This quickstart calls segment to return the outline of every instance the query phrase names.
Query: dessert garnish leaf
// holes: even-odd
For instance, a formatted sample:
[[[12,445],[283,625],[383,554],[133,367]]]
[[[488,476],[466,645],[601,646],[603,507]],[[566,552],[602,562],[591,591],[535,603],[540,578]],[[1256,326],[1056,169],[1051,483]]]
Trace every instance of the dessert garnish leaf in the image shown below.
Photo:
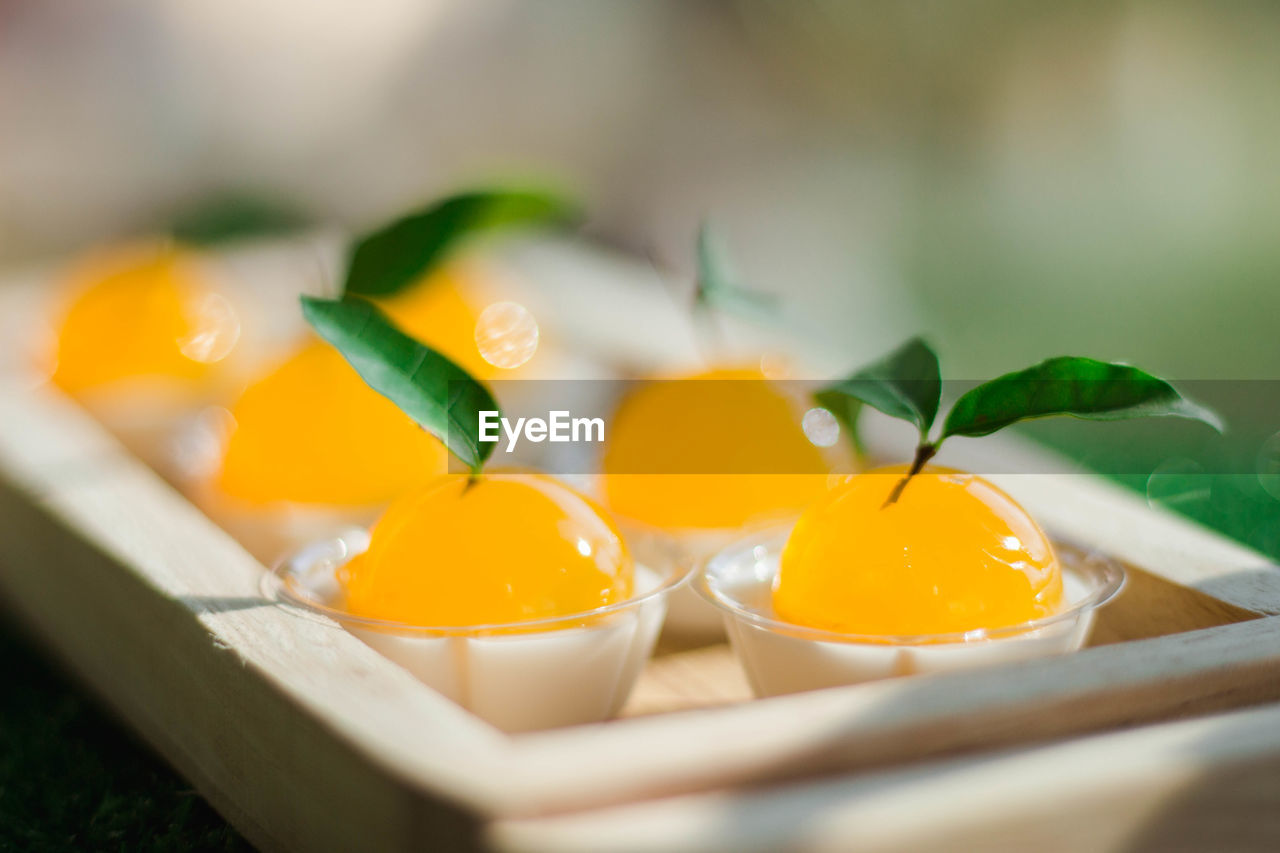
[[[1183,397],[1170,383],[1131,365],[1078,357],[1057,357],[984,383],[963,394],[952,406],[936,439],[929,438],[938,409],[941,391],[940,371],[935,353],[922,341],[915,337],[890,354],[815,394],[815,400],[849,428],[858,449],[856,422],[861,404],[870,405],[887,414],[915,424],[920,438],[909,470],[890,493],[884,507],[897,502],[909,482],[938,452],[943,441],[952,436],[982,437],[1024,420],[1059,415],[1095,420],[1169,416],[1198,420],[1221,432],[1224,424],[1216,413]]]
[[[376,297],[391,296],[413,283],[436,267],[466,240],[482,233],[508,228],[568,225],[579,218],[578,208],[555,194],[540,191],[495,189],[474,191],[453,195],[403,217],[358,239],[352,247],[342,293]]]
[[[395,403],[407,415],[438,439],[476,475],[496,445],[479,441],[479,412],[500,410],[490,391],[448,358],[399,330],[371,301],[350,295],[338,300],[301,296],[303,315],[316,332],[338,350],[370,387]]]
[[[307,216],[299,210],[265,199],[248,196],[233,195],[214,199],[179,213],[171,225],[170,232],[175,240],[184,245],[203,247],[244,240],[278,237],[299,231],[311,224]]]
[[[1185,398],[1169,383],[1135,367],[1080,357],[1057,357],[983,383],[960,397],[952,407],[945,421],[940,440],[949,436],[983,436],[1023,420],[1058,415],[1097,420],[1111,420],[1157,416],[1172,416],[1199,420],[1221,432],[1224,424],[1216,413]]]
[[[908,421],[916,425],[922,441],[926,440],[937,414],[941,393],[941,380],[937,356],[927,343],[917,336],[884,357],[858,370],[845,379],[819,391],[815,399],[842,421],[851,413],[855,421],[859,409],[832,405],[841,396],[873,407],[890,416]],[[855,422],[851,426],[850,432],[856,436]]]
[[[756,319],[772,317],[777,307],[777,298],[772,294],[748,289],[739,283],[728,262],[724,248],[710,223],[704,221],[699,229],[696,246],[696,281],[694,303],[698,309],[712,309]]]

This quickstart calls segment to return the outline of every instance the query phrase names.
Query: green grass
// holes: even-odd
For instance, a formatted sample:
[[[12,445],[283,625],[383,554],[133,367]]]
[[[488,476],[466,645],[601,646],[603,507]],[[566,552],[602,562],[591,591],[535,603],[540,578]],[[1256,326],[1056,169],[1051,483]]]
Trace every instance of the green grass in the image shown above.
[[[5,675],[0,694],[0,850],[29,852],[79,850],[112,851],[239,851],[253,849],[182,779],[66,679],[17,634],[5,615],[0,617],[0,657]]]
[[[1172,510],[1249,546],[1280,565],[1280,458],[1275,431],[1280,428],[1280,404],[1273,392],[1280,389],[1280,382],[1224,383],[1216,389],[1203,382],[1196,389],[1203,399],[1217,389],[1219,399],[1208,401],[1227,417],[1228,431],[1221,437],[1197,424],[1167,418],[1107,423],[1089,423],[1067,418],[1025,425],[1024,433],[1082,462],[1085,466],[1148,497],[1148,502]]]

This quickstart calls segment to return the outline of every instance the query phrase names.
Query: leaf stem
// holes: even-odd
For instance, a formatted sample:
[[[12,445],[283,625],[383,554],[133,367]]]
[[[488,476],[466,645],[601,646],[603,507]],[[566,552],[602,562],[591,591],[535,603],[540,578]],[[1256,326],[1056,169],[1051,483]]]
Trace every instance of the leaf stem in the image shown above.
[[[938,453],[938,445],[923,440],[917,447],[914,459],[907,473],[895,486],[883,505],[882,509],[886,508],[899,500],[910,479],[921,471],[926,464]]]
[[[725,350],[724,334],[719,324],[714,309],[695,299],[690,309],[696,344],[704,361],[710,366]]]

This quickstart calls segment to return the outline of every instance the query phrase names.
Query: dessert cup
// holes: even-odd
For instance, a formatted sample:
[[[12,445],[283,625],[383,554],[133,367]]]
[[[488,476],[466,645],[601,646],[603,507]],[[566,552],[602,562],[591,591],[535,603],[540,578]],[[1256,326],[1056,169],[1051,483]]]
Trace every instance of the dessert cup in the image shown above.
[[[629,546],[638,561],[665,571],[679,571],[687,574],[705,563],[724,548],[743,537],[742,529],[720,529],[669,531],[619,519],[618,523]],[[686,637],[713,640],[722,639],[726,633],[721,613],[687,584],[673,591],[670,597],[665,625],[666,631]]]
[[[171,443],[167,466],[176,473],[173,479],[191,502],[265,566],[271,566],[310,543],[332,537],[334,531],[369,527],[387,507],[385,502],[360,505],[342,505],[281,500],[256,503],[229,496],[218,489],[215,478],[230,430],[234,428],[232,417],[225,409],[210,406],[198,416],[189,419]]]
[[[348,507],[282,502],[260,506],[242,503],[215,493],[205,485],[190,492],[190,499],[206,515],[265,566],[271,566],[308,545],[331,535],[333,531],[349,527],[369,527],[375,522],[386,506]]]
[[[206,403],[205,397],[179,384],[160,379],[144,379],[116,383],[114,387],[85,390],[75,395],[77,402],[133,455],[171,482],[180,481],[182,474],[175,458],[174,446],[177,440],[188,431],[190,421]]]
[[[421,681],[502,730],[516,732],[602,721],[619,712],[650,654],[662,626],[669,594],[683,583],[688,573],[673,571],[662,573],[636,565],[636,593],[628,600],[570,616],[503,625],[430,627],[359,617],[343,612],[337,572],[343,564],[368,546],[368,532],[353,529],[336,538],[309,544],[279,564],[264,580],[264,591],[273,599],[330,618],[377,651],[404,667]]]
[[[720,611],[731,642],[756,695],[763,697],[857,683],[908,674],[950,671],[1061,654],[1079,649],[1087,639],[1097,609],[1113,598],[1124,584],[1124,570],[1113,561],[1058,542],[1055,546],[1064,578],[1064,608],[1058,613],[1018,625],[959,633],[894,637],[840,633],[789,623],[774,615],[770,596],[788,530],[739,540],[709,560],[695,577],[692,588]]]

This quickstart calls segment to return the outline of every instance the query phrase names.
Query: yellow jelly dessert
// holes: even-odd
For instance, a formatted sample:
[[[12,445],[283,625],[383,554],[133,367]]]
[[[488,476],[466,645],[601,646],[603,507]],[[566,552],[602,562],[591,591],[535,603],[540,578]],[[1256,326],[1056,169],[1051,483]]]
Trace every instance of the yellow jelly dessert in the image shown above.
[[[415,424],[394,403],[369,388],[337,351],[320,341],[310,343],[262,379],[250,385],[231,409],[235,421],[215,483],[221,493],[255,504],[283,501],[344,506],[361,506],[383,502],[447,469],[447,454],[442,444]]]
[[[1056,613],[1063,602],[1063,581],[1051,543],[1033,519],[1003,491],[979,476],[932,466],[911,478],[897,501],[886,506],[886,500],[908,469],[897,465],[857,475],[834,488],[803,514],[785,545],[773,592],[773,608],[780,618],[805,626],[858,635],[909,636],[940,634],[1013,626]]]
[[[225,356],[239,335],[239,324],[229,306],[204,283],[192,256],[169,245],[114,251],[88,259],[72,276],[79,288],[58,328],[53,382],[73,394],[99,389],[127,379],[161,379],[172,383],[194,385],[207,377],[213,363]]]
[[[314,339],[273,370],[250,384],[230,410],[235,426],[228,439],[213,485],[224,495],[255,504],[282,502],[356,507],[384,502],[447,470],[447,454],[442,444],[415,424],[390,401],[370,388],[335,348]],[[487,376],[495,372],[482,357],[474,340],[477,315],[462,294],[463,280],[448,269],[381,305],[403,330],[441,352],[474,375]]]
[[[346,611],[357,616],[425,626],[467,626],[508,624],[577,614],[629,599],[633,588],[632,560],[617,530],[597,506],[567,486],[545,475],[518,473],[481,474],[473,483],[461,475],[446,476],[395,501],[373,528],[369,548],[345,566],[341,575]]]
[[[603,460],[606,505],[621,517],[665,529],[718,529],[738,527],[753,520],[799,511],[824,492],[828,467],[820,450],[807,439],[801,427],[801,414],[759,371],[719,369],[681,379],[642,384],[625,397],[611,425]]]
[[[476,377],[487,378],[497,374],[494,365],[484,358],[477,344],[477,327],[481,312],[477,311],[468,297],[476,274],[461,266],[445,268],[379,304],[399,327],[408,335],[429,345]]]

